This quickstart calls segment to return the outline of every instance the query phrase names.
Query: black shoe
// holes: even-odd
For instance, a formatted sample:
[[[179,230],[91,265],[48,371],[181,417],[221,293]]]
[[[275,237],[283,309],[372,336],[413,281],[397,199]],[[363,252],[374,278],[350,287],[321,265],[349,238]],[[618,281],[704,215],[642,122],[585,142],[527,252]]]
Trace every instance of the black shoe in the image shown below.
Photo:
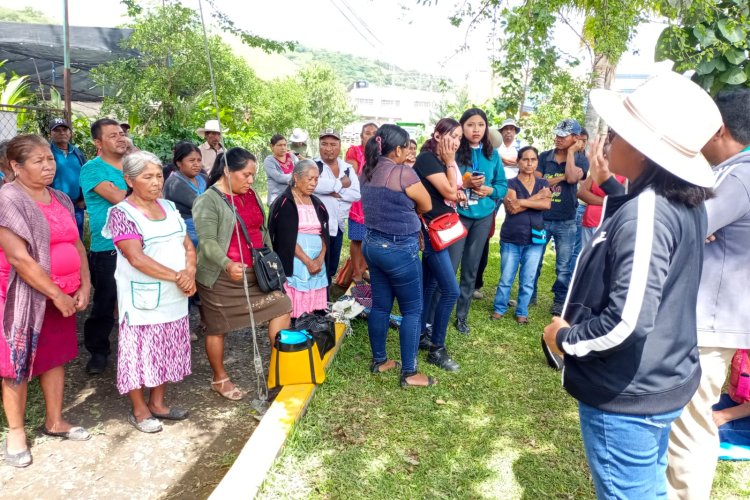
[[[93,354],[86,366],[86,372],[90,375],[96,375],[101,374],[105,371],[107,364],[107,356],[100,354]]]
[[[426,331],[421,334],[419,342],[419,347],[418,345],[419,350],[429,350],[433,345],[430,339],[431,339],[431,334],[430,334]]]
[[[563,307],[562,303],[555,302],[552,307],[550,311],[553,317],[554,316],[562,316]]]
[[[460,367],[451,357],[448,353],[445,347],[441,347],[434,351],[430,351],[427,357],[427,363],[433,364],[446,371],[453,372],[458,371]]]
[[[457,318],[456,321],[456,328],[458,332],[464,335],[469,335],[470,333],[470,328],[466,321],[466,319]]]

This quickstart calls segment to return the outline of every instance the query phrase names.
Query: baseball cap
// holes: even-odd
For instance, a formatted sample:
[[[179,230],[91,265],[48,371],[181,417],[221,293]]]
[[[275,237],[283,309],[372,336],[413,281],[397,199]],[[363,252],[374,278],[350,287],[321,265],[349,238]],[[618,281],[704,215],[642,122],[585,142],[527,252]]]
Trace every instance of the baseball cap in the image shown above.
[[[63,126],[70,129],[70,125],[67,122],[67,121],[62,118],[56,118],[52,120],[51,119],[49,126],[49,128],[50,132],[56,128]]]
[[[566,137],[572,134],[577,135],[582,133],[582,127],[575,119],[569,118],[558,123],[553,131],[554,135],[561,137]]]
[[[330,136],[340,140],[340,135],[338,131],[337,131],[333,128],[325,128],[319,135],[319,139]]]

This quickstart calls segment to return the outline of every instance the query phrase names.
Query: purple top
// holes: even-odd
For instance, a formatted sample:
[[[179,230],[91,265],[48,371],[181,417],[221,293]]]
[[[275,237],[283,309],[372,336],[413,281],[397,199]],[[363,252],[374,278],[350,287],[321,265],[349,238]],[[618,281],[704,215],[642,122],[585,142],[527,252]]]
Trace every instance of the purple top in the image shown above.
[[[367,180],[363,172],[360,176],[361,199],[365,217],[365,227],[384,233],[395,235],[410,235],[416,233],[420,230],[420,221],[416,213],[414,201],[408,197],[405,191],[408,187],[419,182],[419,178],[412,168],[405,165],[398,165],[386,157],[381,157],[372,175],[372,179]]]

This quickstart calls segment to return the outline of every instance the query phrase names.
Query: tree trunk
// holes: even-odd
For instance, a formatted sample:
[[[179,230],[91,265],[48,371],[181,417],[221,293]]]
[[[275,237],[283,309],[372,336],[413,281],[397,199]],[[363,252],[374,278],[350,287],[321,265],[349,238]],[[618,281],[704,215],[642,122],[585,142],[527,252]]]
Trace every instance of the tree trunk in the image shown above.
[[[611,63],[606,56],[595,52],[592,74],[592,89],[610,89],[615,75],[616,65]],[[589,102],[587,109],[585,121],[585,126],[591,138],[599,134],[606,133],[606,124],[597,114]]]

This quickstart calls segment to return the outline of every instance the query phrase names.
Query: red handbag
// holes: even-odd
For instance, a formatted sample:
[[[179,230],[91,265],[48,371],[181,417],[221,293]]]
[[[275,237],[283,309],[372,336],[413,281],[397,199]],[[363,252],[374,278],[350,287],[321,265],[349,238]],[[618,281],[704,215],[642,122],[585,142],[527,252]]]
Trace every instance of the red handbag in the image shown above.
[[[450,212],[435,218],[430,223],[426,225],[428,232],[430,243],[435,251],[440,251],[448,247],[461,239],[466,237],[468,233],[467,230],[460,220],[458,213],[454,212]]]
[[[748,355],[748,350],[742,349],[738,349],[735,353],[732,360],[731,367],[730,378],[728,386],[728,392],[731,399],[735,402],[739,404],[750,402],[750,358]]]

